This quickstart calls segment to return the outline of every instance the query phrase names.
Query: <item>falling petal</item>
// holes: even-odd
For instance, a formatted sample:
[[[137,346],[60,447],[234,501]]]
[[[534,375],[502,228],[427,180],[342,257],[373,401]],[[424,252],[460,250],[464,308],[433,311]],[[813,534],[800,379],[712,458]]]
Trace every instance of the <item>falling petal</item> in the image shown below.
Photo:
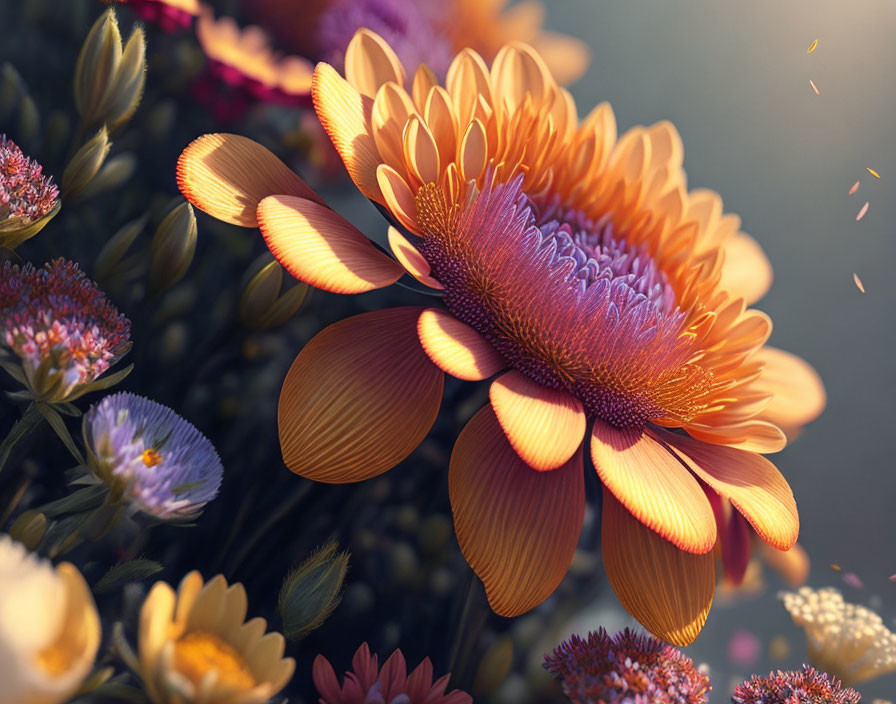
[[[854,281],[857,287],[863,294],[865,293],[865,289],[863,284],[861,280],[858,275],[859,274],[853,273]]]
[[[880,179],[881,178],[878,172],[870,168],[866,167],[866,170],[873,176],[878,179]]]
[[[831,563],[830,566],[831,569],[838,572],[841,572],[842,570],[841,566],[835,563]]]
[[[752,667],[759,659],[761,648],[760,642],[756,635],[749,631],[741,629],[735,632],[729,641],[727,650],[728,658],[731,662],[737,665],[747,667]]]
[[[863,589],[864,585],[863,581],[855,574],[850,572],[843,575],[843,582],[848,585],[857,589]]]
[[[888,579],[890,582],[895,583],[896,583],[896,574],[892,574]]]
[[[851,195],[855,194],[861,184],[858,180],[850,189],[849,191],[849,195]]]
[[[856,217],[856,221],[860,221],[865,215],[869,208],[870,204],[867,200],[863,206],[858,213]]]
[[[819,41],[818,39],[815,39],[810,45],[807,51],[807,55],[813,53],[816,49],[818,45]]]
[[[820,95],[820,93],[816,85],[813,80],[810,79],[809,82],[812,89],[815,93],[816,95]]]

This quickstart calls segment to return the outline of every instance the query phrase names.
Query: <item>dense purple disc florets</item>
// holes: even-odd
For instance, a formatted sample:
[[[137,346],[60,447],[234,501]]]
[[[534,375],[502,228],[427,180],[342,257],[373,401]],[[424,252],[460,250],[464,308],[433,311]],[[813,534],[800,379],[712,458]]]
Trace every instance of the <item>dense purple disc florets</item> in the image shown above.
[[[618,236],[608,219],[593,223],[578,212],[539,212],[522,190],[521,176],[507,183],[494,184],[488,179],[466,208],[449,212],[439,194],[425,186],[417,194],[418,217],[424,237],[418,244],[436,279],[444,286],[443,299],[450,312],[482,334],[511,366],[546,388],[564,389],[580,400],[587,414],[619,428],[641,428],[649,419],[664,418],[684,423],[694,415],[712,382],[702,370],[687,362],[693,356],[692,336],[684,335],[685,314],[679,309],[672,286],[649,253]]]
[[[430,0],[338,0],[332,2],[321,16],[316,32],[316,36],[322,60],[341,68],[344,62],[346,48],[358,29],[365,27],[378,34],[389,44],[406,67],[414,67],[425,64],[438,74],[443,75],[453,57],[453,46],[440,27],[444,27],[445,11],[443,4]]]
[[[840,682],[825,673],[820,672],[809,666],[805,666],[799,671],[777,671],[763,677],[755,676],[737,687],[732,697],[733,704],[860,704],[862,695],[850,688],[842,686]]]
[[[555,649],[551,655],[545,656],[545,668],[561,680],[564,691],[574,704],[704,704],[711,688],[708,677],[697,670],[691,660],[678,650],[651,637],[626,629],[611,638],[602,627],[598,632],[590,632],[586,640],[575,635]]]
[[[57,203],[59,194],[57,186],[52,182],[52,178],[43,174],[42,166],[24,155],[17,145],[4,134],[0,134],[0,220],[18,218],[26,222],[33,222],[47,215]]]
[[[55,401],[64,400],[82,386],[93,382],[129,349],[130,323],[108,300],[103,292],[72,262],[57,258],[39,269],[28,263],[21,267],[5,261],[0,267],[0,347],[5,347],[19,358],[26,380],[36,394]]]
[[[151,400],[128,393],[118,393],[107,397],[90,409],[84,418],[84,434],[92,470],[139,509],[158,518],[173,519],[192,516],[217,495],[223,472],[221,462],[211,442],[192,425],[168,408]]]

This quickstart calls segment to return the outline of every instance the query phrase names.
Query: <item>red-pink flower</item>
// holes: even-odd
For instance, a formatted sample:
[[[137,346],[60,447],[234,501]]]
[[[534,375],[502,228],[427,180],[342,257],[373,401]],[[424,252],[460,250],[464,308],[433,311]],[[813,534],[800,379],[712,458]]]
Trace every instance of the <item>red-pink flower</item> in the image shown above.
[[[450,675],[446,675],[433,682],[433,668],[430,660],[426,657],[408,676],[405,658],[400,650],[395,650],[380,669],[377,656],[370,653],[368,646],[365,642],[357,650],[352,661],[352,671],[348,671],[340,684],[329,661],[321,655],[316,656],[313,667],[313,679],[320,695],[320,704],[365,704],[375,702],[403,704],[471,704],[473,697],[457,689],[445,694]]]

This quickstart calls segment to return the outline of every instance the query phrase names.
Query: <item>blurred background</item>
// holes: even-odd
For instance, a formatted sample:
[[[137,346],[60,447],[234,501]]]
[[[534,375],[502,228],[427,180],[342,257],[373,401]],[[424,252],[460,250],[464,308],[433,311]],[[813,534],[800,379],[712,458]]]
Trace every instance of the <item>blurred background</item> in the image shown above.
[[[774,319],[773,344],[804,356],[819,370],[828,388],[828,409],[775,462],[791,483],[801,509],[801,541],[812,558],[811,586],[838,586],[848,600],[872,606],[896,630],[896,570],[892,412],[896,390],[893,266],[896,244],[890,224],[896,217],[896,80],[896,6],[889,0],[754,2],[548,0],[545,27],[582,38],[591,50],[591,69],[571,87],[581,115],[603,100],[612,103],[620,130],[669,118],[682,134],[689,186],[714,188],[764,247],[776,272],[774,286],[759,306]],[[401,646],[411,666],[429,654],[439,675],[447,670],[470,574],[452,536],[445,470],[453,439],[486,397],[486,386],[448,383],[442,412],[430,438],[400,468],[357,487],[313,487],[283,468],[276,437],[275,401],[284,372],[301,345],[330,322],[367,309],[428,299],[397,287],[352,298],[312,292],[297,315],[279,331],[250,331],[232,322],[241,285],[265,246],[255,232],[225,225],[200,214],[197,256],[189,275],[147,312],[145,293],[128,275],[109,293],[134,322],[134,373],[122,387],[170,405],[210,436],[225,462],[223,491],[192,530],[163,526],[129,539],[128,554],[143,554],[165,565],[159,577],[175,583],[192,568],[245,582],[252,615],[266,616],[278,627],[276,595],[285,574],[317,546],[334,537],[352,554],[343,603],[323,627],[289,650],[300,665],[287,694],[295,702],[315,702],[309,675],[314,654],[325,653],[340,673],[361,641],[384,655]],[[79,260],[87,271],[112,233],[144,213],[148,223],[136,246],[144,245],[175,197],[174,164],[184,145],[203,132],[222,129],[221,118],[194,101],[189,77],[203,62],[192,35],[168,36],[148,28],[148,81],[145,97],[127,132],[115,137],[117,152],[134,154],[135,170],[118,193],[95,196],[87,205],[69,208],[19,252],[35,262],[62,255]],[[539,668],[542,654],[570,635],[603,626],[612,631],[630,623],[603,580],[595,512],[590,510],[573,570],[556,595],[530,615],[511,621],[488,615],[466,678],[479,674],[477,702],[563,701]],[[51,156],[52,130],[71,103],[70,75],[81,40],[104,6],[92,0],[75,0],[63,11],[45,0],[0,0],[0,62],[13,62],[39,114],[41,128],[28,141],[21,111],[0,125],[60,178]],[[784,585],[767,569],[750,594],[718,598],[701,637],[685,652],[709,667],[714,685],[712,704],[725,704],[734,685],[751,673],[797,666],[805,659],[804,639],[775,596]],[[274,108],[222,126],[267,143],[325,193],[328,202],[375,240],[385,241],[385,221],[353,188],[312,171],[296,108]],[[63,495],[66,456],[32,457],[25,502],[38,503]],[[119,596],[99,602],[105,618],[131,624],[147,585],[132,584]],[[74,559],[92,581],[103,575],[110,562],[99,547],[88,544]],[[859,686],[865,698],[895,698],[896,674]],[[507,678],[494,683],[474,667],[481,657]],[[0,428],[11,425],[15,409],[0,407]],[[219,11],[239,12],[236,1],[213,3]],[[134,17],[121,9],[123,33]],[[870,207],[861,222],[855,218],[866,200]],[[0,493],[17,490],[5,476]]]

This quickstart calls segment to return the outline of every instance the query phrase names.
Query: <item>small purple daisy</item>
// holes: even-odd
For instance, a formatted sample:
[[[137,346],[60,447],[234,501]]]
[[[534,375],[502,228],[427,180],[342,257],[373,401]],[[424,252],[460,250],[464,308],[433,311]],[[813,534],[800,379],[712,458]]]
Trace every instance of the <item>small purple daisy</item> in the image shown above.
[[[677,649],[648,636],[626,629],[611,638],[602,627],[598,632],[590,632],[586,640],[575,634],[545,657],[544,667],[561,680],[564,691],[573,704],[704,704],[711,689],[708,677],[697,670],[692,661]]]
[[[27,387],[34,399],[54,403],[69,401],[89,390],[92,383],[129,350],[130,323],[108,300],[105,295],[73,262],[57,259],[39,269],[29,264],[20,267],[9,262],[0,263],[0,364]]]
[[[223,473],[222,464],[211,442],[192,425],[165,406],[133,394],[123,392],[108,396],[92,407],[84,417],[83,430],[90,468],[118,495],[131,503],[133,507],[157,518],[169,520],[192,518],[217,494]]]
[[[737,687],[732,697],[733,704],[860,704],[862,695],[850,688],[843,687],[839,681],[805,664],[801,671],[782,671],[772,672],[766,677],[755,676]]]

